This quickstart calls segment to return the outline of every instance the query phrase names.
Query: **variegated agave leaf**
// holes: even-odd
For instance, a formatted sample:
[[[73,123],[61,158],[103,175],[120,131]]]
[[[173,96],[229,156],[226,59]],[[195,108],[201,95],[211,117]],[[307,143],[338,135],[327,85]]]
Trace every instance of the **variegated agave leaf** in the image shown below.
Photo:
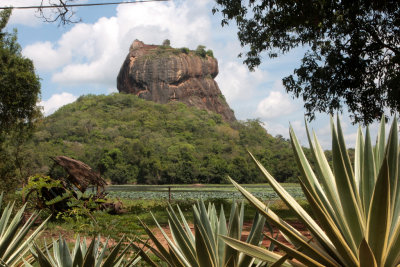
[[[270,222],[277,226],[287,239],[293,243],[299,250],[293,251],[282,244],[278,244],[287,254],[305,266],[378,266],[397,266],[400,262],[400,199],[398,130],[397,119],[393,121],[387,142],[385,138],[385,127],[383,118],[380,126],[376,144],[372,145],[367,127],[365,138],[359,128],[356,144],[354,164],[350,161],[339,119],[335,127],[331,118],[333,168],[331,168],[323,150],[314,132],[307,131],[310,148],[315,166],[311,166],[292,128],[290,130],[291,143],[301,174],[299,181],[304,193],[310,204],[318,224],[284,189],[254,157],[250,154],[270,184],[282,199],[296,214],[301,222],[308,228],[314,239],[313,241],[308,240],[274,213],[266,208],[264,204],[235,182],[231,180],[234,185],[260,212]],[[247,254],[261,259],[260,254],[264,254],[271,258],[270,262],[284,261],[273,258],[271,253],[241,243],[225,238],[226,243]],[[286,265],[294,262],[285,261]]]
[[[199,201],[193,208],[194,228],[194,235],[187,221],[179,207],[177,207],[178,213],[170,206],[167,210],[169,227],[171,232],[171,238],[164,230],[154,217],[154,219],[159,229],[167,242],[168,246],[164,247],[148,227],[142,221],[141,223],[155,247],[146,245],[158,258],[165,262],[170,266],[194,266],[203,267],[216,266],[214,267],[233,266],[243,267],[251,266],[254,262],[255,258],[237,251],[224,243],[223,239],[225,235],[232,238],[239,238],[242,236],[244,212],[244,205],[233,202],[228,223],[222,205],[219,215],[214,204],[209,204],[207,208],[203,201]],[[245,243],[258,246],[263,239],[262,233],[266,219],[261,216],[256,215],[253,221],[252,228]],[[153,261],[149,265],[157,266]]]
[[[14,204],[8,203],[1,214],[0,223],[0,260],[2,265],[8,266],[12,266],[21,261],[23,256],[29,251],[29,245],[43,229],[46,223],[50,217],[41,223],[33,232],[29,232],[32,228],[34,223],[40,214],[34,212],[24,224],[20,227],[24,218],[23,217],[26,205],[25,205],[15,213],[14,217],[12,217]],[[3,193],[0,196],[0,210],[2,205]]]
[[[74,249],[70,250],[66,240],[60,236],[58,240],[53,239],[52,254],[46,245],[44,249],[41,249],[34,243],[34,250],[32,254],[39,266],[44,267],[106,267],[129,266],[133,266],[140,260],[140,256],[136,255],[132,260],[124,259],[132,243],[127,246],[121,251],[123,245],[124,237],[116,244],[110,252],[108,252],[108,246],[109,238],[103,244],[100,240],[100,236],[97,238],[94,237],[90,243],[89,247],[86,246],[86,238],[84,238],[82,242],[78,234],[74,245]],[[25,266],[32,266],[32,262],[25,261]]]

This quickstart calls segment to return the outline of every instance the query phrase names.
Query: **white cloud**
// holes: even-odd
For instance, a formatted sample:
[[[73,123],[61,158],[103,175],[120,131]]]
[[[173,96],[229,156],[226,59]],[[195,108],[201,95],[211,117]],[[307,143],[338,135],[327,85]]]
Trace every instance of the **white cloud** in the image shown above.
[[[319,122],[312,121],[309,125],[309,129],[310,131],[314,130],[319,141],[323,149],[332,149],[332,131],[330,121],[330,115],[326,114],[319,113],[317,117]],[[347,148],[355,148],[358,127],[357,125],[352,125],[350,120],[348,116],[344,115],[339,115],[344,138],[345,142]],[[333,120],[336,128],[337,126],[337,120],[336,115]],[[363,129],[364,134],[366,129]],[[371,131],[374,132],[374,130]]]
[[[110,87],[112,88],[108,88],[107,91],[108,94],[117,93],[118,93],[118,89],[114,87]]]
[[[202,11],[209,10],[206,4],[210,1],[194,1],[170,2],[164,4],[156,3],[147,3],[142,5],[126,6],[118,6],[117,11],[117,16],[120,28],[120,37],[129,36],[129,44],[136,38],[143,40],[146,43],[160,43],[165,39],[170,39],[173,46],[190,46],[194,48],[200,43],[205,41],[211,36],[211,25],[207,13]]]
[[[39,18],[37,13],[35,9],[14,9],[12,13],[12,15],[10,19],[9,24],[20,24],[30,26],[36,26],[40,24],[41,23],[41,19]],[[22,6],[27,6],[40,5],[41,1],[42,0],[32,0],[28,2],[29,1],[23,0],[2,0],[1,3],[2,6],[11,6],[15,7]]]
[[[67,104],[74,102],[77,98],[77,97],[69,93],[64,92],[60,94],[55,94],[51,96],[48,100],[44,101],[41,101],[39,105],[43,106],[43,110],[46,117],[47,116],[53,113],[59,108]]]
[[[10,25],[18,24],[35,27],[36,26],[40,25],[42,22],[40,18],[38,18],[38,17],[34,11],[30,10],[14,10],[9,22]]]
[[[63,65],[69,61],[71,57],[70,51],[65,51],[59,48],[55,49],[53,43],[46,41],[48,42],[41,42],[26,46],[22,51],[23,55],[33,60],[35,65],[35,68],[40,71],[49,71],[57,68]]]
[[[124,5],[118,6],[116,16],[108,18],[103,17],[93,24],[80,23],[74,26],[55,43],[36,43],[25,48],[24,53],[32,59],[39,70],[53,71],[52,81],[62,85],[90,84],[95,85],[101,84],[107,88],[114,86],[120,67],[128,52],[130,44],[136,39],[142,40],[146,43],[153,43],[160,44],[165,39],[170,39],[172,45],[176,47],[188,47],[194,50],[198,44],[210,44],[211,27],[207,12],[199,12],[209,8],[205,6],[210,0],[206,1],[186,2],[148,3],[137,5]]]
[[[19,24],[32,27],[35,27],[43,23],[43,18],[37,9],[13,9],[12,15],[10,19],[9,24]],[[30,6],[39,6],[43,3],[43,6],[47,6],[51,4],[57,4],[57,1],[49,0],[32,0],[28,1],[24,0],[1,0],[1,6],[25,7]],[[45,8],[43,11],[43,15],[50,21],[54,19],[59,13],[55,13],[53,9]],[[73,21],[77,21],[80,19],[71,13],[68,13],[73,16],[69,18]],[[88,2],[86,0],[79,0],[75,2],[75,4]],[[76,8],[70,8],[71,11],[76,12]],[[53,23],[58,23],[57,21]]]
[[[257,109],[257,114],[261,116],[262,118],[267,119],[271,119],[290,114],[295,111],[295,107],[293,103],[290,98],[283,94],[279,91],[271,91],[268,96],[259,103]]]
[[[286,138],[289,138],[289,124],[285,125],[284,125],[280,123],[266,122],[262,122],[264,127],[267,131],[267,132],[273,136],[280,135]]]
[[[328,122],[328,123],[324,126],[316,130],[316,133],[318,136],[323,135],[330,135],[331,133],[331,127],[329,121]]]
[[[281,135],[285,138],[290,139],[289,132],[290,125],[293,129],[295,134],[301,145],[305,147],[309,147],[309,144],[305,126],[304,121],[300,120],[294,120],[289,122],[285,125],[280,122],[268,121],[263,121],[264,126],[270,134],[274,136]],[[325,134],[326,128],[323,128],[321,132],[318,130],[316,131],[318,140],[324,150],[327,149],[331,149],[331,141],[330,134]],[[312,131],[312,129],[309,124],[309,130]],[[352,137],[350,133],[347,137]],[[324,134],[320,134],[322,131]]]
[[[347,148],[355,148],[357,136],[357,132],[353,132],[355,133],[345,133],[344,135],[345,143]]]
[[[255,70],[254,72],[250,72],[246,66],[238,62],[232,61],[226,63],[222,62],[223,63],[219,66],[220,72],[216,79],[222,92],[225,96],[229,102],[234,101],[248,99],[254,96],[254,91],[258,85],[268,80],[269,76],[266,72],[264,72],[259,69]]]

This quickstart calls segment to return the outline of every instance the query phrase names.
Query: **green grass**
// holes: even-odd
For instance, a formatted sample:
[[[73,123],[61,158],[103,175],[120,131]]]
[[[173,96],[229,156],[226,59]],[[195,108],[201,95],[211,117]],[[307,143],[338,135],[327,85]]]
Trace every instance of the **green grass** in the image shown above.
[[[109,186],[107,190],[113,198],[108,199],[114,201],[121,201],[123,204],[124,213],[116,215],[112,215],[102,211],[95,211],[92,214],[96,221],[95,222],[87,216],[78,216],[74,218],[55,219],[48,225],[49,233],[55,233],[61,229],[68,233],[79,233],[82,235],[91,236],[99,234],[106,237],[109,236],[114,239],[118,239],[125,235],[130,238],[134,238],[137,236],[143,236],[144,232],[139,223],[139,218],[151,228],[155,228],[156,226],[151,214],[155,217],[160,224],[167,225],[168,220],[166,209],[168,206],[168,187],[170,186],[172,191],[171,205],[175,207],[179,205],[188,221],[192,223],[192,207],[200,198],[195,199],[196,193],[202,194],[206,196],[205,192],[214,197],[208,198],[203,198],[207,204],[211,200],[219,209],[223,204],[225,214],[229,214],[232,201],[233,198],[225,197],[232,193],[237,193],[235,189],[229,185],[204,185],[196,187],[192,185],[170,185],[155,186],[133,185],[125,185],[121,186]],[[267,192],[262,200],[279,216],[285,220],[297,220],[292,211],[290,211],[282,201],[275,197],[268,199],[272,190],[269,185],[265,184],[245,185],[253,194]],[[245,221],[251,221],[256,211],[253,206],[249,205],[244,199],[245,207]],[[296,184],[282,184],[290,192],[294,192],[301,191],[300,186]],[[301,196],[297,201],[308,211],[310,211],[309,203]],[[144,193],[151,194],[152,198],[148,199],[141,199],[137,197]],[[123,197],[124,193],[136,195],[130,198]],[[191,197],[179,198],[175,198],[180,194]],[[235,197],[237,201],[242,201],[242,198]]]
[[[139,223],[139,218],[151,228],[156,226],[151,215],[152,213],[161,225],[167,225],[168,219],[166,209],[168,205],[168,201],[142,200],[124,200],[125,213],[117,215],[111,215],[105,212],[99,211],[93,213],[96,223],[87,217],[83,218],[73,219],[65,221],[59,220],[51,222],[48,227],[50,232],[57,231],[61,228],[68,232],[80,233],[82,235],[91,236],[99,234],[103,236],[109,236],[114,239],[118,239],[123,235],[133,238],[136,236],[142,236],[144,232]],[[296,220],[294,214],[280,200],[270,201],[269,207],[281,217],[286,220]],[[172,201],[172,207],[179,205],[188,221],[192,223],[192,206],[196,201]],[[256,211],[253,207],[245,202],[245,221],[251,221]],[[219,207],[224,206],[225,214],[229,214],[231,201],[222,199],[213,201]],[[302,200],[300,202],[303,207],[310,211],[308,203]]]
[[[154,215],[161,224],[167,224],[167,216],[166,209],[168,205],[168,201],[144,200],[130,200],[122,199],[124,207],[124,213],[115,215],[108,214],[107,212],[101,211],[95,211],[91,213],[97,222],[95,222],[87,216],[78,216],[74,218],[68,218],[64,219],[60,218],[56,218],[47,225],[50,232],[57,231],[61,228],[67,232],[72,232],[79,233],[84,235],[91,236],[99,234],[103,236],[109,236],[115,239],[119,239],[123,234],[131,238],[144,234],[144,232],[139,224],[139,219],[154,228],[155,226],[151,213]],[[187,216],[191,218],[191,207],[195,202],[176,202]]]

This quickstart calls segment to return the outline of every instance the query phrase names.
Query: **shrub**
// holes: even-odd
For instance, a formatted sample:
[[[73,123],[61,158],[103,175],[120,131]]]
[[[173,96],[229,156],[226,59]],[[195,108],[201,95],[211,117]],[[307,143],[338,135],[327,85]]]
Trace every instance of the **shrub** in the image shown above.
[[[189,48],[185,47],[181,48],[180,49],[180,50],[182,53],[189,54],[190,52]]]
[[[202,45],[199,45],[196,49],[195,51],[196,55],[201,56],[199,57],[205,58],[207,54],[206,50],[205,49],[206,47]]]
[[[162,46],[166,47],[170,47],[170,40],[169,39],[165,39],[162,44]]]

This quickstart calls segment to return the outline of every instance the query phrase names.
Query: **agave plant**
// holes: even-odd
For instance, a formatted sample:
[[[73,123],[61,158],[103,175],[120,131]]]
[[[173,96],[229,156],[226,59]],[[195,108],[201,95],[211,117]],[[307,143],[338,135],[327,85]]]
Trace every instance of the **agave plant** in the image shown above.
[[[196,266],[200,267],[221,266],[252,266],[255,260],[254,258],[237,251],[231,248],[224,243],[219,235],[226,235],[232,238],[241,238],[243,226],[244,210],[243,202],[240,206],[235,202],[232,204],[228,227],[223,207],[218,215],[214,204],[209,204],[207,209],[202,200],[193,206],[194,228],[194,235],[178,205],[179,218],[171,206],[167,209],[172,240],[165,232],[154,217],[153,217],[158,227],[168,244],[166,249],[149,228],[142,221],[141,223],[149,237],[155,245],[155,248],[147,245],[156,256],[170,266]],[[256,213],[252,226],[246,241],[246,243],[258,246],[261,242],[263,238],[262,233],[266,219]],[[158,266],[153,262],[147,262],[153,266]]]
[[[22,259],[22,258],[29,249],[29,245],[41,231],[49,218],[42,222],[33,232],[29,232],[39,215],[38,213],[33,213],[25,223],[23,223],[24,217],[25,205],[17,211],[13,218],[11,217],[14,209],[14,203],[12,204],[8,203],[1,214],[0,223],[0,264],[3,266],[12,266]],[[2,207],[3,193],[0,194],[0,208]],[[21,228],[21,224],[23,224]]]
[[[71,252],[65,239],[61,237],[57,240],[53,240],[52,249],[54,253],[51,253],[46,243],[43,249],[41,249],[34,243],[31,252],[35,260],[31,262],[24,260],[25,266],[32,266],[33,262],[36,261],[40,267],[99,267],[134,266],[142,258],[137,254],[131,259],[127,263],[125,257],[129,249],[130,245],[126,246],[124,250],[120,251],[122,247],[124,238],[122,238],[114,248],[108,254],[108,238],[105,243],[100,242],[100,237],[96,238],[93,238],[88,248],[87,246],[86,237],[81,242],[79,235],[76,239],[74,247]]]
[[[364,138],[359,127],[355,151],[354,165],[352,165],[347,152],[339,119],[336,128],[331,118],[333,167],[332,170],[313,131],[312,136],[307,128],[307,132],[312,156],[315,163],[315,173],[305,155],[291,127],[290,132],[291,142],[301,174],[299,181],[304,193],[310,204],[316,220],[311,217],[283,188],[255,158],[251,155],[256,163],[271,185],[283,200],[297,215],[299,219],[311,233],[312,238],[308,239],[270,210],[266,209],[264,204],[235,182],[231,180],[235,186],[265,217],[270,222],[277,226],[283,235],[296,249],[287,246],[272,238],[272,242],[278,245],[287,255],[278,257],[275,253],[249,245],[229,237],[223,237],[227,244],[240,251],[268,262],[277,262],[283,266],[295,266],[297,262],[292,262],[287,259],[295,258],[303,266],[398,266],[400,262],[400,198],[398,130],[396,118],[394,119],[386,145],[384,119],[382,119],[375,147],[372,145],[368,127]]]

